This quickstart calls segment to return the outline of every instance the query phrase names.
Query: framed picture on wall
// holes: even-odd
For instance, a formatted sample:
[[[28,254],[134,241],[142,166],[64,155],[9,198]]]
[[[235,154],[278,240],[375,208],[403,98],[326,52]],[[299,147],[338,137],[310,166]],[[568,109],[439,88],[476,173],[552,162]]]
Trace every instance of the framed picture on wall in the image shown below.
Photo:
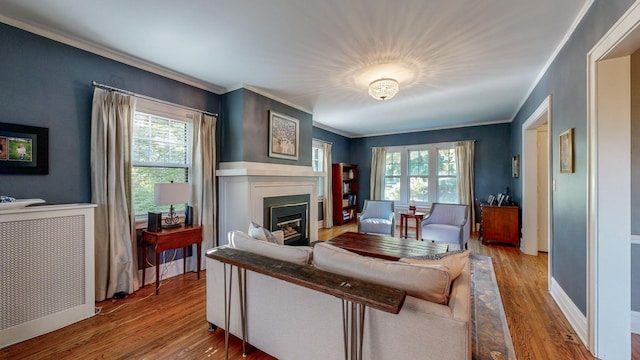
[[[512,157],[512,177],[514,178],[518,178],[520,174],[520,155],[516,155]]]
[[[0,123],[0,174],[48,174],[48,128],[30,126],[6,123]]]
[[[299,155],[299,120],[270,110],[269,113],[269,157],[279,158],[293,160],[297,160]]]
[[[560,173],[573,173],[574,171],[573,136],[573,127],[564,132],[559,135],[559,145],[560,167]]]

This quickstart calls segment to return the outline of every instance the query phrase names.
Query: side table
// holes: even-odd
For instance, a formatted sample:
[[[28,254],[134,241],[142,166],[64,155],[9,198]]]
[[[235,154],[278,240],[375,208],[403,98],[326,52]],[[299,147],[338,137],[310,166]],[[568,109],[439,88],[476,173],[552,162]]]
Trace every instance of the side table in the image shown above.
[[[401,238],[408,238],[407,230],[408,228],[408,219],[412,218],[415,219],[416,225],[416,240],[421,240],[420,235],[420,228],[421,222],[426,214],[419,212],[413,213],[401,213],[400,224],[400,232]]]
[[[143,267],[142,280],[142,287],[145,283],[146,255],[146,250],[149,245],[154,246],[155,250],[156,278],[156,295],[159,295],[159,278],[160,274],[159,267],[160,267],[159,256],[163,251],[173,249],[183,248],[183,255],[184,271],[186,274],[186,260],[187,248],[193,244],[197,244],[197,254],[193,254],[197,257],[197,267],[196,271],[198,281],[200,277],[201,257],[202,230],[200,226],[192,226],[167,229],[157,232],[143,230],[141,243],[142,253],[145,259]]]

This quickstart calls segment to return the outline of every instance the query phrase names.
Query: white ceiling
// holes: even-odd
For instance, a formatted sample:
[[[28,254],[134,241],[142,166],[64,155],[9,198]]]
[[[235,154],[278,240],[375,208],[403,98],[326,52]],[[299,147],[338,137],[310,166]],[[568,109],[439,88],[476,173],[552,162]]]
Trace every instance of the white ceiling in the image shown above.
[[[0,0],[0,20],[161,73],[171,73],[219,93],[245,86],[311,112],[315,122],[349,136],[362,136],[510,121],[529,93],[547,64],[592,0],[317,0],[195,0],[183,1],[161,0]],[[400,83],[400,94],[388,101],[376,101],[367,94],[368,83],[380,77],[395,77]]]

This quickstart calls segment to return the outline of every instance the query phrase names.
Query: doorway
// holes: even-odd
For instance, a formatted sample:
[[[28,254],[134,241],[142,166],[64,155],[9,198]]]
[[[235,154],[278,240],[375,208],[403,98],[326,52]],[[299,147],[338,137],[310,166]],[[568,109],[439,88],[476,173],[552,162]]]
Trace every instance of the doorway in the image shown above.
[[[617,358],[631,358],[630,328],[631,300],[631,259],[627,254],[631,253],[630,231],[631,227],[631,139],[630,135],[631,121],[631,56],[640,46],[640,2],[636,1],[630,8],[587,55],[588,77],[588,109],[587,138],[588,142],[587,213],[587,319],[588,347],[596,357]]]
[[[537,256],[539,251],[548,251],[548,261],[547,289],[551,284],[553,257],[551,242],[552,238],[551,234],[552,212],[550,205],[552,201],[551,171],[549,169],[551,162],[551,151],[549,151],[550,137],[552,127],[551,104],[551,96],[548,96],[523,124],[522,131],[523,146],[522,152],[522,234],[521,251],[526,254]],[[540,237],[546,240],[546,246],[540,247]],[[545,140],[541,146],[540,143],[540,136],[546,136]],[[540,150],[540,146],[546,147]]]
[[[538,243],[538,252],[549,252],[550,235],[548,223],[549,223],[549,140],[548,122],[537,128],[537,148],[538,152],[537,159],[538,193],[538,217],[538,229],[537,233]]]

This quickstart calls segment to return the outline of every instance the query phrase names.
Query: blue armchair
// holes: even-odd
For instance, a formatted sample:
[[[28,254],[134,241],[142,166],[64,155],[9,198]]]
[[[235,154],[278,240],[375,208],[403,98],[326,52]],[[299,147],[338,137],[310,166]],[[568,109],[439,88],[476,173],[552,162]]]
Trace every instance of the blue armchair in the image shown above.
[[[421,222],[421,239],[440,242],[455,243],[460,245],[460,249],[464,249],[468,247],[467,243],[469,239],[470,229],[468,219],[469,209],[469,205],[457,204],[432,203],[430,214]]]
[[[361,214],[358,220],[358,232],[365,233],[370,233],[387,234],[393,237],[395,229],[394,201],[372,200],[365,200],[364,206]]]

